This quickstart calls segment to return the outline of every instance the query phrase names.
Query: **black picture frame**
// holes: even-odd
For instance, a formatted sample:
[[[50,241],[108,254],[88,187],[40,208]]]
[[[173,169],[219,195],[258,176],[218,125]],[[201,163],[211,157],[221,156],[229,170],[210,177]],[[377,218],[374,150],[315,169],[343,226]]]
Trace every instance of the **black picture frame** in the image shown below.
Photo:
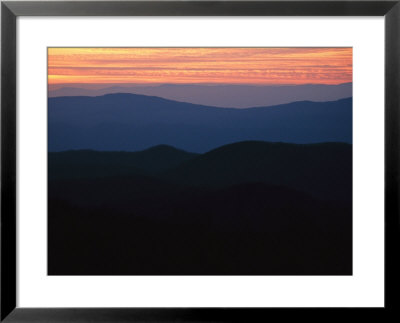
[[[394,313],[397,309],[397,295],[399,288],[399,223],[399,165],[400,56],[400,0],[390,1],[380,1],[88,1],[68,2],[47,1],[43,2],[31,1],[2,1],[1,6],[1,287],[0,320],[6,322],[118,322],[203,321],[232,321],[253,322],[270,318],[271,312],[276,314],[307,315],[314,314],[338,317],[343,315],[342,311],[350,312],[356,309],[276,308],[159,308],[95,308],[16,308],[17,291],[16,278],[16,192],[17,188],[16,173],[16,136],[17,132],[16,117],[16,43],[17,39],[16,20],[18,16],[384,16],[385,22],[385,308],[358,309],[358,312],[371,318]]]

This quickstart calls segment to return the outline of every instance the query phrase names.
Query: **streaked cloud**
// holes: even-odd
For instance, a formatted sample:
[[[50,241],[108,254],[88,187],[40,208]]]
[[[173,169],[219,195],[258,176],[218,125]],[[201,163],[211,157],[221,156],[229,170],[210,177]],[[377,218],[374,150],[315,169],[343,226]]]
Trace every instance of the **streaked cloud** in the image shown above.
[[[338,84],[352,81],[352,48],[48,48],[48,76],[49,84],[89,83],[101,84],[106,83],[124,83],[147,84],[178,83],[255,84]]]

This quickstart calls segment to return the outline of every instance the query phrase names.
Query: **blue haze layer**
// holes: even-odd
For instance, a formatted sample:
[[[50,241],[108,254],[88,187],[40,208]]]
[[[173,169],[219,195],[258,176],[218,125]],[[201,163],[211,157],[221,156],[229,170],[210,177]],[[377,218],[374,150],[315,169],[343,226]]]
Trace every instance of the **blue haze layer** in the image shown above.
[[[316,102],[304,101],[275,106],[240,109],[211,107],[167,100],[163,98],[120,93],[94,97],[64,97],[48,98],[48,151],[60,151],[74,149],[88,149],[114,151],[136,151],[162,144],[170,145],[191,152],[202,153],[226,144],[247,140],[298,143],[339,142],[352,143],[352,97],[330,102]]]

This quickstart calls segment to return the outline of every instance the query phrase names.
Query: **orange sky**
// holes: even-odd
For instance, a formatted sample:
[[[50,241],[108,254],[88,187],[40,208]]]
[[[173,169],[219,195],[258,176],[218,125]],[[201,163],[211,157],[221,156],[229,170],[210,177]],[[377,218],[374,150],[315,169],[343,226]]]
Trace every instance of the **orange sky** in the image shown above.
[[[50,85],[73,83],[109,84],[114,83],[156,84],[165,83],[186,83],[251,84],[334,84],[352,82],[352,48],[48,48],[48,81]]]

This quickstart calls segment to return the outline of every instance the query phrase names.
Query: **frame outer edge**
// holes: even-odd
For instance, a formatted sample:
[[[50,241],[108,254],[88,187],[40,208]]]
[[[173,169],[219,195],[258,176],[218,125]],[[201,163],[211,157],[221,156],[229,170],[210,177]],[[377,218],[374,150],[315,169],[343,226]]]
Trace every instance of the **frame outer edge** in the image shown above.
[[[400,241],[400,219],[399,215],[400,211],[399,191],[400,175],[400,133],[399,129],[400,125],[400,1],[388,13],[385,17],[385,107],[385,307],[393,311],[398,305],[396,302],[396,293],[398,296],[399,284],[399,276],[400,268],[398,260]]]
[[[7,6],[18,16],[182,16],[298,16],[383,16],[395,5],[397,0],[357,0],[353,1],[343,0],[277,0],[257,1],[251,0],[247,1],[211,0],[178,1],[174,0],[170,1],[123,1],[119,0],[113,1],[6,1]]]
[[[0,246],[1,250],[0,297],[0,322],[10,313],[12,314],[5,321],[32,321],[35,317],[32,312],[39,312],[35,319],[41,321],[45,320],[56,321],[55,311],[65,319],[71,314],[70,319],[76,322],[80,321],[91,309],[85,309],[77,310],[77,316],[72,315],[75,309],[15,309],[16,303],[16,16],[22,15],[35,16],[46,12],[46,2],[41,3],[44,7],[36,7],[37,1],[30,2],[30,6],[24,6],[28,2],[14,2],[6,1],[1,3],[1,134],[1,227]],[[397,3],[385,16],[385,83],[385,213],[385,307],[395,311],[397,305],[395,297],[389,298],[398,292],[399,281],[398,277],[399,267],[396,262],[398,257],[399,233],[400,220],[399,216],[400,144],[399,138],[400,98],[400,1],[392,1],[389,8],[388,1],[383,1],[379,9],[385,14],[394,3]],[[155,312],[150,320],[157,319]],[[69,15],[67,13],[61,14],[57,11],[59,16]],[[91,310],[98,314],[100,309]],[[108,312],[109,308],[101,310]],[[20,317],[24,313],[25,318]]]
[[[0,319],[2,320],[11,312],[15,309],[16,305],[16,15],[2,2],[1,9],[1,241],[1,269],[0,282],[1,286],[0,301]]]

